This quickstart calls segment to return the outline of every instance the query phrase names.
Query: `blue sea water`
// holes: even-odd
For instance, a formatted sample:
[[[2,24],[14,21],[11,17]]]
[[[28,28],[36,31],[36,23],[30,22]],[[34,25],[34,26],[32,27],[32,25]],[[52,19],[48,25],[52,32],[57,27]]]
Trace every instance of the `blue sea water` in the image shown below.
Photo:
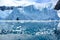
[[[59,23],[57,22],[0,22],[0,39],[3,40],[5,39],[6,40],[58,40],[57,37],[59,36],[56,36],[55,31],[58,26]],[[13,38],[12,39],[12,37],[13,37]],[[6,38],[7,38],[8,39],[6,39]]]

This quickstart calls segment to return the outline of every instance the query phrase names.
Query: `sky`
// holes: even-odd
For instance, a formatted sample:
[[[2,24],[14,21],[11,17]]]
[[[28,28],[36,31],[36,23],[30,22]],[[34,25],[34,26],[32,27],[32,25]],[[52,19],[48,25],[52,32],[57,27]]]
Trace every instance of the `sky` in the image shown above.
[[[35,1],[29,0],[0,0],[0,6],[19,6],[20,5],[21,6],[26,5],[30,5],[34,3],[36,1],[34,0]]]
[[[22,6],[25,5],[23,6],[28,5],[39,3],[47,3],[52,1],[50,0],[0,0],[0,6],[20,6],[18,5]],[[54,2],[58,0],[53,0]]]

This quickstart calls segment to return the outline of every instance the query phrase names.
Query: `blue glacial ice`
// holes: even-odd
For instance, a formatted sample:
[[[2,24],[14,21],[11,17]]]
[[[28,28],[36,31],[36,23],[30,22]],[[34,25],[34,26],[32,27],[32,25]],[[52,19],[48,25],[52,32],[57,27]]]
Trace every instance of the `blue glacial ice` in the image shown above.
[[[49,1],[49,0],[46,0],[46,2],[44,3],[44,0],[40,2],[42,2],[41,4],[37,2],[35,2],[35,4],[32,4],[27,6],[22,6],[21,10],[22,9],[22,11],[20,10],[20,8],[14,8],[12,9],[12,12],[10,10],[6,11],[6,10],[2,11],[0,10],[0,17],[2,21],[4,18],[5,20],[16,20],[16,18],[19,18],[19,20],[58,20],[59,19],[57,11],[53,9],[53,6],[54,6],[54,2],[56,2],[56,1]],[[48,2],[47,4],[46,2]],[[39,8],[37,9],[37,8]],[[18,14],[16,15],[16,14]],[[41,5],[42,5],[42,6]],[[40,7],[41,6],[41,7]],[[2,13],[2,14],[1,13]],[[13,18],[12,17],[13,17]],[[41,18],[42,17],[42,18]]]
[[[14,8],[12,12],[4,19],[7,20],[17,20],[15,19],[19,18],[19,20],[59,20],[59,18],[56,10],[52,9],[43,8],[42,10],[37,9],[33,6],[35,5],[29,5],[31,6],[24,7],[22,8],[22,12],[20,9],[16,8]],[[12,19],[12,17],[13,17],[13,18]]]

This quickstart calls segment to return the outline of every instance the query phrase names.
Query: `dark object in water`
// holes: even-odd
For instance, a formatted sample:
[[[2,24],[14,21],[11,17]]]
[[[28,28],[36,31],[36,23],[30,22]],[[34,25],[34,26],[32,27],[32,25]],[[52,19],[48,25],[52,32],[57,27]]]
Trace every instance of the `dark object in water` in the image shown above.
[[[60,0],[59,0],[56,5],[54,9],[56,10],[60,10]]]
[[[60,30],[54,30],[55,35],[57,38],[57,40],[60,40]]]
[[[15,19],[18,20],[19,20],[19,18]]]
[[[54,30],[54,32],[56,35],[60,35],[60,30]]]

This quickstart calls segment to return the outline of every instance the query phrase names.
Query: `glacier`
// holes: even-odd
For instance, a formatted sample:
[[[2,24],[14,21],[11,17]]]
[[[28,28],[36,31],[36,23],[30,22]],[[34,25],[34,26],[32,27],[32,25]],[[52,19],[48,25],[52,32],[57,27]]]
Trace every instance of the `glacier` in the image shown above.
[[[19,18],[19,20],[59,20],[59,18],[56,10],[53,9],[42,8],[42,10],[35,8],[34,5],[30,5],[22,8],[13,8],[12,12],[9,13],[8,11],[7,13],[5,14],[6,11],[4,12],[2,10],[3,14],[1,16],[1,18],[6,20],[16,20],[16,18]],[[21,9],[23,10],[21,11]],[[5,16],[3,17],[3,15]],[[14,17],[12,18],[12,17]],[[5,18],[4,18],[5,17]],[[42,17],[42,18],[41,17]]]
[[[43,1],[41,1],[42,3],[39,3],[34,1],[32,1],[33,4],[29,4],[30,2],[29,1],[26,1],[29,2],[28,4],[30,5],[27,5],[27,6],[19,5],[23,7],[21,8],[23,11],[19,10],[20,8],[14,8],[11,11],[9,10],[8,11],[5,10],[5,11],[2,11],[0,12],[1,15],[0,18],[3,18],[1,20],[5,19],[4,20],[9,20],[9,18],[12,20],[15,20],[17,18],[18,15],[20,16],[18,17],[20,20],[25,20],[28,19],[28,20],[46,20],[49,19],[49,18],[53,20],[53,19],[56,19],[56,20],[59,19],[57,11],[53,9],[53,7],[55,5],[54,2],[57,2],[57,1],[49,1],[49,0],[46,0],[46,2],[44,3],[44,0]],[[12,19],[12,16],[14,17],[14,19]],[[15,17],[16,14],[17,14],[17,16]],[[46,3],[47,1],[48,3]],[[15,13],[15,11],[17,12]],[[2,2],[4,1],[5,2],[4,0]],[[11,11],[13,11],[11,12]],[[23,11],[25,11],[23,12]],[[52,13],[54,13],[52,14]],[[3,16],[3,15],[5,15]],[[49,1],[49,2],[48,2]],[[2,4],[1,4],[2,5]],[[14,4],[15,5],[15,4]],[[48,11],[48,12],[47,12]],[[9,12],[10,12],[10,13]],[[2,13],[2,14],[1,13]],[[15,15],[14,14],[15,14]],[[9,17],[10,16],[10,17]],[[8,17],[8,18],[7,17]],[[20,18],[19,17],[20,17]],[[41,17],[42,17],[42,18]]]
[[[0,4],[2,4],[0,6],[4,5],[8,7],[12,7],[13,6],[13,9],[9,10],[7,9],[6,11],[4,8],[3,12],[0,8],[0,40],[59,40],[60,38],[59,39],[60,35],[59,37],[60,34],[57,35],[55,32],[55,31],[58,27],[59,30],[60,22],[59,23],[60,18],[57,10],[54,10],[54,7],[56,3],[58,0],[39,0],[41,1],[37,0],[31,0],[33,1],[29,0],[17,0],[19,1],[15,0],[16,1],[12,0],[4,0],[2,1],[0,0]],[[19,22],[22,20],[27,20],[25,21],[31,20],[35,20],[40,21],[38,20],[43,20],[43,22]],[[49,22],[44,22],[44,20],[49,20],[47,21],[51,20],[53,20]],[[17,22],[14,22],[14,20],[17,20]],[[11,2],[12,4],[12,5],[10,4]],[[4,22],[1,21],[2,19],[3,21]],[[53,21],[55,20],[56,20],[58,21]],[[7,3],[5,2],[8,1]],[[20,7],[22,8],[17,8]],[[10,22],[8,21],[11,20]],[[13,1],[15,2],[12,2]],[[7,5],[8,4],[10,5]],[[19,5],[21,6],[18,6]],[[8,22],[5,22],[6,21]]]

